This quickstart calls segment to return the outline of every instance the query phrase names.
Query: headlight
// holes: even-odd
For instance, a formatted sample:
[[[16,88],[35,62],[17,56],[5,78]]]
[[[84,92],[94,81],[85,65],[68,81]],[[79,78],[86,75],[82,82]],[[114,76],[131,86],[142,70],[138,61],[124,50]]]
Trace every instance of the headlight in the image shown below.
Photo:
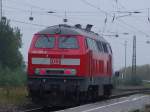
[[[38,68],[35,69],[35,74],[40,74],[40,69]]]
[[[35,70],[35,74],[40,75],[46,75],[46,70],[41,68],[42,69],[36,68]]]

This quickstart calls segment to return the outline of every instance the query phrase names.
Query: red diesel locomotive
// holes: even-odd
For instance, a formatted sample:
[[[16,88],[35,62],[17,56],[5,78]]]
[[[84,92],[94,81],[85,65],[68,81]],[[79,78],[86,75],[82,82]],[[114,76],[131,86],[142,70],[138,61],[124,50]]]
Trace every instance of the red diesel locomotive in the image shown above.
[[[49,27],[35,34],[32,41],[28,54],[28,84],[29,92],[30,96],[34,99],[39,99],[46,96],[53,104],[55,100],[59,100],[66,96],[71,97],[75,99],[92,99],[104,94],[105,97],[107,97],[111,94],[112,86],[111,82],[112,72],[112,51],[110,45],[104,38],[93,32],[91,30],[92,25],[88,25],[85,29],[81,28],[81,25],[79,24],[72,26],[61,24],[62,25],[57,25]]]

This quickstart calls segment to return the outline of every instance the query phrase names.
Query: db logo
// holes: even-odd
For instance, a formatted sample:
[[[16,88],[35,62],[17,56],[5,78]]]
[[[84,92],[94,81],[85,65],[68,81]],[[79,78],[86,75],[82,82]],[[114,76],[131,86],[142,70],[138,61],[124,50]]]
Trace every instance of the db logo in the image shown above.
[[[51,64],[60,64],[60,59],[56,58],[52,58],[50,61]]]

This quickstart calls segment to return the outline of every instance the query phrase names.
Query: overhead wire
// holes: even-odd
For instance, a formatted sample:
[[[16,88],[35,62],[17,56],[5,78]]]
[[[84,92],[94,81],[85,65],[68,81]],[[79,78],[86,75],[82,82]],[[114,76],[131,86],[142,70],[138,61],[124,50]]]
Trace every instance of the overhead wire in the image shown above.
[[[18,4],[23,6],[27,5],[26,6],[38,9],[43,10],[48,10],[50,9],[43,8],[39,6],[34,5],[30,3],[28,3],[24,1],[11,0],[7,0],[5,1],[10,1],[8,2],[13,1],[12,3],[14,3],[18,5]]]
[[[11,21],[23,24],[34,25],[32,26],[45,27],[49,27],[46,25],[39,24],[33,23],[31,23],[23,21],[16,20],[14,19],[10,19]]]
[[[5,6],[4,9],[12,9],[13,11],[24,12],[30,13],[32,11],[30,10],[24,9],[15,7],[7,6]],[[33,13],[46,13],[46,11],[42,11],[38,10],[34,11],[36,10],[32,10]]]
[[[102,8],[97,7],[94,5],[90,3],[85,0],[81,0],[81,1],[90,6],[97,9],[101,12],[105,14],[106,15],[108,15],[112,17],[112,14],[108,13],[108,12],[101,9]],[[120,21],[125,25],[133,29],[137,29],[137,31],[142,33],[143,34],[147,36],[149,36],[149,34],[147,34],[144,32],[140,30],[133,26],[126,23],[122,20],[118,20]],[[38,6],[33,5],[25,2],[25,4],[31,6],[35,8],[37,8],[41,10],[48,10],[49,9],[42,8]],[[73,11],[75,12],[66,12],[69,13],[78,13],[76,14],[81,13],[88,13],[89,15],[89,12]],[[53,16],[58,17],[63,17],[55,14],[54,14],[50,14]],[[30,12],[31,11],[22,9],[22,11],[26,12]],[[39,12],[33,11],[33,13],[41,13]],[[58,13],[64,13],[62,12],[55,12]],[[44,11],[43,12],[43,14],[46,14]],[[15,1],[17,0],[13,0],[11,1]],[[13,8],[16,9],[17,11],[17,8]],[[91,13],[93,13],[92,11]],[[85,16],[84,14],[83,16]]]
[[[81,1],[87,5],[88,5],[99,10],[100,12],[110,16],[111,18],[112,16],[112,14],[105,11],[98,7],[97,7],[94,5],[90,3],[85,0],[79,0]],[[117,20],[122,23],[132,29],[136,30],[136,32],[139,32],[145,35],[146,36],[150,37],[150,35],[139,29],[133,26],[128,24],[122,20],[120,19]]]
[[[58,17],[58,18],[63,18],[64,16],[59,14],[58,16],[57,12],[56,13],[52,13],[52,14],[47,13],[46,11],[43,11],[43,12],[41,11],[41,12],[38,12],[38,11],[35,12],[35,11],[32,11],[33,12],[37,14],[39,13],[40,15],[42,14],[45,14],[45,15],[50,15],[50,16]],[[13,9],[16,10],[17,12],[21,12],[22,13],[22,12],[27,12],[30,13],[31,11],[30,10],[22,9],[21,8],[11,7],[10,6],[7,6],[7,8]],[[87,11],[69,11],[69,13],[75,13],[76,15],[77,13],[85,13],[88,14],[89,13],[89,14],[92,14],[92,13],[99,13],[96,11],[95,12],[92,12],[90,11],[90,12]],[[22,21],[14,21],[19,23],[30,24],[30,25],[34,25],[34,26],[41,26],[42,25],[30,24],[30,23],[27,23]],[[85,16],[85,15],[82,15],[80,14],[80,16]],[[63,12],[59,12],[59,13],[63,13]],[[86,15],[91,17],[90,15]],[[71,21],[73,21],[72,19]],[[75,19],[76,20],[76,18]],[[41,12],[42,12],[42,13]],[[68,13],[68,12],[67,13]],[[41,13],[41,14],[40,14]],[[72,17],[71,17],[72,18]],[[42,26],[43,26],[43,25]]]
[[[86,4],[92,7],[97,9],[98,10],[102,12],[106,15],[110,14],[109,13],[105,11],[98,7],[97,7],[94,5],[90,3],[85,0],[79,0],[81,1],[85,4]]]
[[[88,11],[90,12],[86,11],[66,11],[67,15],[78,16],[87,16],[96,15],[100,12]],[[30,10],[24,9],[10,6],[5,6],[4,10],[5,9],[10,9],[20,12],[26,12],[30,13],[32,11]],[[49,12],[48,11],[36,10],[32,10],[33,13],[40,14],[47,14],[48,16]],[[55,13],[63,15],[62,14],[64,15],[65,12],[61,11],[57,11],[53,12],[50,14]]]
[[[139,32],[143,34],[147,37],[150,37],[150,35],[141,30],[137,29],[137,27],[133,26],[129,24],[128,24],[122,20],[121,21],[122,23],[126,25],[131,27],[131,28],[135,29]],[[126,7],[122,5],[123,4],[118,1],[117,3],[120,5],[126,10]],[[142,10],[146,10],[144,9],[139,9]],[[132,12],[130,11],[125,11],[128,12]],[[115,1],[116,0],[114,0],[114,1]],[[140,12],[141,12],[141,11],[140,10]],[[131,15],[131,17],[132,17],[132,16]],[[137,21],[137,18],[136,19]]]
[[[114,15],[112,15],[109,13],[101,9],[101,8],[96,7],[96,6],[90,3],[85,0],[80,0],[82,2],[87,5],[92,7],[95,8],[100,11],[100,12],[111,17],[112,16],[112,18],[114,18]],[[106,24],[104,24],[103,30],[105,27]],[[119,26],[121,26],[122,27],[122,25],[119,24]],[[102,31],[104,33],[104,30]],[[124,26],[123,27],[124,27]]]

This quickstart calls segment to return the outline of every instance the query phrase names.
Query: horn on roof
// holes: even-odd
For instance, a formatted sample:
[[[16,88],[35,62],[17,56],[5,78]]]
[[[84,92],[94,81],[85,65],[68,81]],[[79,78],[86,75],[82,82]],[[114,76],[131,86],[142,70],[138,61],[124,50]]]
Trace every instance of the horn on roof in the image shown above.
[[[91,31],[93,25],[89,24],[88,23],[85,29],[87,31]]]

